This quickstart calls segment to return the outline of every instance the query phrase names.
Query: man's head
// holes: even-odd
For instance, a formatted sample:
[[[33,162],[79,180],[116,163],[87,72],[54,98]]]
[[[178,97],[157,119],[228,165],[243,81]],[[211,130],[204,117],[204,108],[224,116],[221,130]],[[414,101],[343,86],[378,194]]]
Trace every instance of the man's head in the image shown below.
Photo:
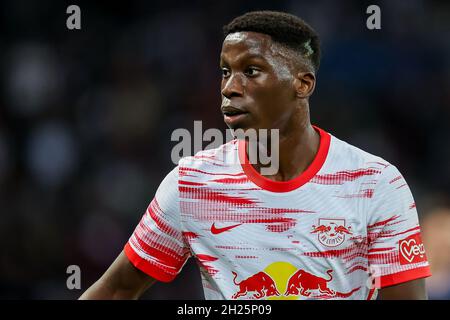
[[[239,128],[246,129],[276,128],[289,131],[289,127],[305,121],[309,122],[308,99],[315,87],[315,74],[318,70],[320,59],[319,39],[314,30],[300,18],[285,13],[268,11],[251,12],[236,18],[224,27],[224,40],[220,60],[220,64],[223,74],[221,87],[222,93],[222,110],[225,115],[225,121],[229,127],[235,129]]]

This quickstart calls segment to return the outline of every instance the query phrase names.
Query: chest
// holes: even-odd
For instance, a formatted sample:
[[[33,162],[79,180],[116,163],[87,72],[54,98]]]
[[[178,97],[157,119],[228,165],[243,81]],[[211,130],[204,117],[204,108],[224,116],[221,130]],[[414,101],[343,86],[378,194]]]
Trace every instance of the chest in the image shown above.
[[[333,250],[344,250],[363,243],[366,238],[366,217],[364,213],[367,206],[367,191],[358,186],[346,187],[338,186],[318,187],[312,183],[299,190],[282,195],[270,193],[246,186],[236,187],[227,189],[211,186],[207,188],[197,188],[180,195],[180,207],[183,230],[191,235],[191,246],[212,249],[219,253],[232,249],[248,256],[254,251],[269,250],[281,252],[319,252]]]

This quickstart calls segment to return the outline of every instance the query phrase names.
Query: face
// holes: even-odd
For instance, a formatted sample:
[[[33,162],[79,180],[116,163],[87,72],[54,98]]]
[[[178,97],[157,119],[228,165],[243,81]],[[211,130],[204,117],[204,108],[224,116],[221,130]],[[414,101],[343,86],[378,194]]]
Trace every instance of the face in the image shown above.
[[[288,125],[289,120],[297,105],[296,93],[294,85],[295,73],[292,66],[280,46],[272,42],[270,36],[252,32],[238,32],[227,35],[223,43],[220,60],[220,66],[222,70],[221,92],[222,96],[222,111],[225,123],[232,129],[277,129],[281,130]]]

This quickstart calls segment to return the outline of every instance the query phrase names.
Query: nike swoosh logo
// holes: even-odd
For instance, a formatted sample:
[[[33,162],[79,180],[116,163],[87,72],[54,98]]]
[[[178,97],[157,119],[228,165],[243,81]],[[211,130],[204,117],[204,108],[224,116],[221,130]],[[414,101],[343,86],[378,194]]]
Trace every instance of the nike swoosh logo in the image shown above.
[[[221,228],[216,228],[214,222],[211,227],[211,233],[216,235],[232,229],[236,227],[241,225],[242,224],[238,224],[225,227]]]

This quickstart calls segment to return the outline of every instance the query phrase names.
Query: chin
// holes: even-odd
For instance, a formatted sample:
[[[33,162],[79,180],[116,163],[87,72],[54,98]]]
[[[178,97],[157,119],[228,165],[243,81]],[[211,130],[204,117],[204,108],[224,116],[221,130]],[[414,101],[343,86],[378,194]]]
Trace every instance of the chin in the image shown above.
[[[249,128],[241,123],[229,123],[225,122],[225,123],[229,129],[233,130],[237,130],[240,129],[245,131]]]
[[[250,138],[254,137],[257,138],[258,134],[256,128],[243,126],[236,126],[232,128],[230,126],[230,129],[232,129],[234,133],[233,132],[234,137],[238,139],[238,140],[242,140],[246,138]],[[252,131],[256,133],[256,136],[253,134],[248,131]]]

